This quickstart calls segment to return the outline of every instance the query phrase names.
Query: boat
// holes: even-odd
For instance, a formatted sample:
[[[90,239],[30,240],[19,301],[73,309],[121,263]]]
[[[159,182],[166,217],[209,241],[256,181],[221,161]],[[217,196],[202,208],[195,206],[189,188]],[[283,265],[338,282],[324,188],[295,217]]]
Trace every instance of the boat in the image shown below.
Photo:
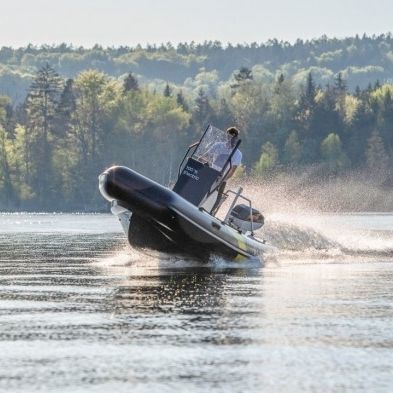
[[[263,226],[264,218],[260,211],[253,208],[251,200],[243,195],[243,188],[224,191],[220,199],[219,192],[226,175],[232,167],[231,159],[241,142],[240,138],[235,145],[230,147],[223,158],[221,153],[219,161],[212,153],[212,148],[216,143],[228,144],[227,133],[209,124],[199,141],[189,146],[179,166],[176,182],[172,188],[166,187],[129,168],[122,166],[114,166],[104,171],[99,177],[99,189],[103,197],[111,203],[111,212],[118,217],[132,247],[157,250],[169,253],[182,253],[205,260],[213,254],[232,260],[242,261],[259,256],[272,248],[266,242],[255,235],[255,231]],[[218,199],[230,205],[224,217],[219,218],[216,212]]]

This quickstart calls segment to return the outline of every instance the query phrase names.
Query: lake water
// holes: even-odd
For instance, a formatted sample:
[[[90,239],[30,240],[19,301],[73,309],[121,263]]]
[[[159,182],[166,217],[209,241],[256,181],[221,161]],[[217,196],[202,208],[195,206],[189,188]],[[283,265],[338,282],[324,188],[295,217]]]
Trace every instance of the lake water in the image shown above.
[[[112,215],[0,214],[0,390],[6,392],[311,392],[392,392],[393,385],[393,214],[297,215],[274,214],[268,218],[264,236],[280,250],[265,257],[264,266],[254,262],[243,265],[213,257],[208,264],[166,255],[133,251],[127,244],[119,224]]]

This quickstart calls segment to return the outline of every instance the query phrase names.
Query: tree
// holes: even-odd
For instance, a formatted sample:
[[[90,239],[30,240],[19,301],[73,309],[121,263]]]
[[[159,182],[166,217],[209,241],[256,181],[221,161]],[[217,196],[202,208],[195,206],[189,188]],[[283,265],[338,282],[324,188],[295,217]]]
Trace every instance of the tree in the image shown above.
[[[377,119],[377,123],[379,128],[380,134],[383,139],[385,145],[390,155],[393,157],[393,97],[392,99],[393,92],[389,88],[384,91],[383,103],[379,107],[379,113]]]
[[[182,90],[181,90],[177,93],[176,97],[176,101],[179,106],[186,112],[190,111],[189,110],[189,107],[187,103],[183,94]]]
[[[312,75],[311,71],[307,76],[307,80],[305,88],[302,93],[301,96],[301,101],[303,101],[303,105],[310,109],[315,105],[316,88],[315,85]]]
[[[114,81],[109,80],[106,74],[93,70],[89,70],[79,74],[75,81],[76,108],[74,112],[73,121],[73,126],[70,131],[69,137],[72,150],[76,152],[76,170],[78,181],[83,186],[76,190],[76,196],[80,199],[80,203],[86,207],[91,205],[98,197],[94,190],[95,178],[103,168],[102,153],[106,151],[107,144],[110,144],[110,133],[115,122],[115,118],[111,116],[112,111],[116,108],[122,95],[121,85]]]
[[[65,84],[64,88],[61,94],[59,102],[56,113],[56,131],[57,135],[64,137],[68,132],[72,124],[73,114],[76,108],[76,99],[74,89],[74,83],[73,79],[68,79]]]
[[[290,133],[296,126],[294,120],[294,116],[296,108],[295,104],[296,98],[291,80],[285,80],[281,74],[274,86],[273,93],[270,100],[270,107],[269,116],[272,123],[272,127],[274,130],[272,134],[269,138],[274,144],[282,149]]]
[[[311,137],[310,135],[316,104],[315,100],[316,96],[316,88],[313,79],[311,71],[307,77],[306,86],[302,88],[299,99],[296,112],[296,120],[298,124],[298,129],[302,139]]]
[[[278,153],[276,147],[272,143],[268,142],[262,146],[262,152],[259,161],[255,164],[254,169],[254,173],[258,176],[262,176],[266,174],[270,173],[275,169],[278,164]]]
[[[172,93],[172,90],[168,83],[167,82],[163,93],[164,97],[171,97]]]
[[[296,131],[292,131],[288,137],[288,138],[285,143],[284,150],[284,161],[288,164],[295,164],[293,165],[299,164],[302,156],[302,147],[299,141]]]
[[[370,108],[368,102],[368,96],[362,98],[356,108],[351,123],[347,129],[347,137],[342,140],[344,148],[353,166],[362,166],[366,160],[365,154],[365,150],[370,133],[375,125],[376,120],[374,112]]]
[[[281,90],[285,80],[284,76],[281,72],[278,78],[275,85],[274,92],[276,94],[280,94]]]
[[[123,89],[124,93],[126,93],[130,91],[138,91],[139,89],[139,85],[137,79],[133,76],[132,72],[128,73],[123,83]]]
[[[319,153],[318,148],[323,140],[331,133],[331,130],[336,130],[341,142],[341,136],[344,129],[344,119],[340,115],[339,107],[334,88],[328,85],[323,92],[319,92],[315,100],[315,105],[310,126],[310,130],[303,142],[304,150],[308,152],[307,155],[310,160],[309,162],[314,162],[319,159]]]
[[[0,96],[0,202],[3,202],[5,207],[15,206],[17,203],[17,197],[11,177],[11,173],[12,169],[10,165],[9,152],[8,144],[12,143],[6,128],[8,123],[7,119],[9,116],[9,101],[8,97]],[[11,134],[13,135],[13,129]]]
[[[198,93],[198,95],[195,101],[196,106],[195,107],[193,115],[195,121],[199,127],[203,128],[207,126],[211,119],[213,111],[208,98],[203,89],[201,88]]]
[[[346,83],[343,78],[341,72],[339,72],[335,78],[335,90],[336,90],[338,95],[342,95],[346,93],[347,88]]]
[[[348,160],[344,152],[343,152],[340,138],[336,133],[331,133],[321,142],[321,153],[323,158],[327,164],[328,169],[335,171],[342,168],[346,165]]]
[[[39,203],[41,207],[46,206],[48,202],[53,201],[55,190],[51,186],[50,180],[53,175],[52,150],[53,144],[53,138],[51,139],[55,132],[55,119],[63,81],[53,68],[47,64],[39,70],[30,88],[26,103],[27,119],[27,133],[31,135],[30,139],[32,152],[31,175],[31,183],[36,191]]]
[[[367,142],[366,156],[368,168],[372,170],[375,174],[380,175],[385,175],[389,167],[390,162],[389,157],[386,152],[383,141],[377,129],[374,129],[372,133]]]
[[[252,72],[249,68],[245,67],[241,67],[239,71],[234,73],[234,78],[236,82],[241,83],[241,82],[253,80],[253,77]]]
[[[221,129],[225,129],[232,125],[236,123],[230,108],[226,99],[225,98],[221,98],[217,104],[214,116],[214,120],[213,122],[217,127]]]
[[[233,75],[234,83],[231,84],[231,88],[234,94],[238,88],[239,89],[243,84],[249,83],[254,80],[253,79],[252,70],[246,67],[241,67],[239,71],[235,72]]]

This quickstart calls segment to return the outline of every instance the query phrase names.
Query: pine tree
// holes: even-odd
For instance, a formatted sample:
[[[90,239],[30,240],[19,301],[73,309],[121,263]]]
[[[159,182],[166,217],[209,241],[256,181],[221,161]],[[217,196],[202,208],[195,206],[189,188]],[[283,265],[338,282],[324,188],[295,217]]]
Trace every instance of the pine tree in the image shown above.
[[[368,169],[369,168],[377,174],[385,174],[389,167],[389,158],[386,152],[383,141],[377,129],[374,129],[370,137],[367,142],[366,156]]]
[[[307,76],[306,86],[302,88],[296,112],[296,120],[298,124],[298,128],[299,134],[302,140],[312,137],[310,134],[316,107],[315,97],[316,95],[316,89],[311,72]]]
[[[351,124],[347,130],[347,137],[343,141],[344,147],[353,165],[356,166],[363,165],[366,159],[365,154],[365,148],[367,145],[367,140],[370,134],[370,130],[375,126],[375,116],[368,106],[365,98],[362,98],[354,114]]]
[[[171,97],[172,93],[172,90],[168,83],[166,85],[163,93],[164,97]]]
[[[309,106],[313,106],[315,102],[316,89],[315,84],[313,80],[312,73],[310,72],[307,77],[306,87],[303,95],[306,102]]]
[[[139,85],[137,80],[130,71],[125,79],[123,85],[123,92],[126,93],[130,91],[138,91],[139,89]]]
[[[280,94],[281,89],[285,80],[284,75],[281,73],[277,79],[274,90],[275,95],[276,94]]]
[[[36,191],[39,203],[42,207],[47,206],[47,202],[51,201],[54,191],[51,187],[50,180],[53,175],[52,158],[52,142],[50,138],[55,131],[55,118],[63,82],[60,77],[53,68],[47,64],[39,70],[30,88],[26,103],[27,117],[27,127],[32,139],[33,145],[32,165],[34,172],[31,181],[32,188]]]
[[[299,106],[299,110],[302,117],[309,117],[312,113],[315,107],[315,102],[316,90],[311,71],[307,77],[306,86],[302,90],[300,95]]]
[[[219,101],[218,106],[216,111],[215,111],[213,123],[219,128],[221,129],[225,129],[234,124],[236,124],[233,114],[229,105],[228,104],[227,99],[223,98]]]
[[[342,95],[346,93],[347,88],[345,80],[342,78],[342,74],[343,73],[339,72],[336,77],[335,80],[335,89],[338,95]]]
[[[194,112],[194,118],[196,122],[199,126],[203,128],[210,122],[212,114],[212,109],[208,98],[203,89],[202,88],[198,91],[198,95],[195,101],[196,106]]]
[[[189,107],[182,92],[182,90],[181,90],[177,93],[176,100],[178,105],[186,112],[190,111],[189,110]]]
[[[74,83],[73,79],[68,79],[62,92],[60,98],[59,104],[57,109],[57,113],[56,130],[57,135],[62,136],[66,135],[72,123],[72,116],[76,108],[76,98],[74,92]]]

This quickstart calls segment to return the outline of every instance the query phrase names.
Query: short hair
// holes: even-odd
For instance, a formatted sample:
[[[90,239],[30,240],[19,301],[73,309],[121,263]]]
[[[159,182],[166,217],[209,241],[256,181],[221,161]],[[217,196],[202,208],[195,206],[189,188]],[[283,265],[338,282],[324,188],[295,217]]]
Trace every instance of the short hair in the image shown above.
[[[235,127],[230,127],[226,130],[228,131],[226,132],[237,137],[239,134],[239,130]]]

